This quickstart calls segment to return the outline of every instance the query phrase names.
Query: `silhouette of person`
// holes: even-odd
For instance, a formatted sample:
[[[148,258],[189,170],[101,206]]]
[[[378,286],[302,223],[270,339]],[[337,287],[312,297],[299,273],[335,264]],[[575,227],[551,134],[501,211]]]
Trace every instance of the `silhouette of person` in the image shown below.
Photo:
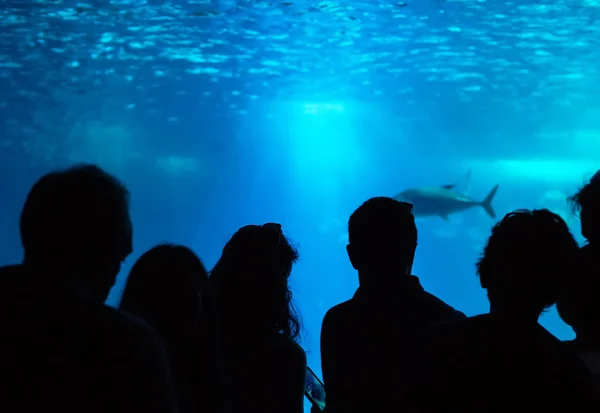
[[[128,208],[128,191],[117,179],[94,165],[79,165],[67,169],[49,173],[36,182],[27,196],[20,219],[20,233],[24,251],[23,264],[0,268],[0,322],[2,326],[1,361],[2,389],[0,410],[15,412],[50,410],[66,412],[176,412],[176,406],[167,363],[162,347],[155,332],[142,321],[105,306],[104,302],[114,283],[122,262],[132,251],[132,231]]]
[[[570,348],[579,354],[590,370],[594,378],[597,387],[600,391],[600,170],[591,180],[569,199],[574,211],[580,214],[582,234],[588,242],[579,251],[576,270],[571,272],[571,276],[566,282],[564,290],[557,304],[557,309],[563,321],[572,327],[577,336],[574,340],[564,343]]]
[[[217,319],[220,376],[223,413],[251,412],[272,413],[301,413],[303,409],[306,374],[306,356],[303,350],[296,342],[300,329],[300,321],[292,303],[292,293],[288,284],[293,264],[298,260],[298,253],[282,233],[280,225],[269,223],[261,226],[251,225],[239,229],[227,243],[219,260],[211,272],[209,280],[212,289]]]
[[[131,268],[120,304],[120,309],[142,318],[157,331],[163,342],[171,367],[178,394],[178,402],[179,412],[197,412],[210,413],[216,410],[214,361],[212,347],[213,314],[208,281],[208,274],[203,264],[196,254],[188,248],[180,245],[162,244],[152,248],[141,256]]]
[[[578,247],[566,224],[557,214],[544,210],[520,210],[508,214],[494,227],[477,266],[481,285],[487,292],[491,312],[452,323],[439,324],[430,329],[430,363],[423,363],[422,373],[429,378],[421,382],[420,390],[410,395],[417,411],[504,412],[514,410],[551,412],[567,409],[571,412],[598,411],[598,399],[589,373],[581,361],[571,352],[566,350],[559,340],[541,326],[537,321],[543,311],[553,305],[559,297],[560,290],[574,265]]]
[[[385,197],[376,197],[365,201],[351,216],[348,223],[349,242],[347,250],[351,264],[358,271],[359,287],[352,298],[328,310],[323,320],[321,336],[321,353],[322,369],[326,395],[326,411],[330,413],[385,411],[396,401],[398,392],[410,381],[412,369],[417,368],[412,363],[420,346],[417,333],[432,323],[466,318],[463,314],[424,290],[418,278],[410,274],[417,245],[417,231],[411,204],[401,202]]]

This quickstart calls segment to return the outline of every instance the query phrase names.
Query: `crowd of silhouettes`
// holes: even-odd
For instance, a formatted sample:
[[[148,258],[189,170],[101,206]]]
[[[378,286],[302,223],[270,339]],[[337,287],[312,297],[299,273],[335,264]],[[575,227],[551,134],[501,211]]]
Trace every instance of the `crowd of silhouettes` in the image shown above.
[[[210,272],[193,250],[181,245],[161,244],[144,253],[130,269],[119,308],[104,305],[123,263],[134,249],[127,187],[115,177],[94,165],[80,165],[46,174],[33,185],[25,201],[20,218],[20,233],[24,254],[22,262],[0,268],[2,412],[237,413],[299,413],[303,412],[308,359],[298,341],[302,323],[293,303],[289,279],[299,255],[278,224],[248,225],[238,230],[224,246],[221,257]],[[426,291],[412,271],[419,235],[410,204],[385,197],[370,198],[349,217],[347,254],[358,274],[359,286],[352,298],[326,311],[321,332],[321,356],[326,413],[415,412],[502,412],[513,411],[600,412],[600,171],[568,200],[580,217],[585,244],[581,249],[561,217],[546,209],[510,212],[494,226],[475,269],[489,300],[489,313],[470,317]],[[577,337],[563,343],[539,324],[539,316],[553,305]],[[319,413],[323,404],[313,404],[312,412]]]

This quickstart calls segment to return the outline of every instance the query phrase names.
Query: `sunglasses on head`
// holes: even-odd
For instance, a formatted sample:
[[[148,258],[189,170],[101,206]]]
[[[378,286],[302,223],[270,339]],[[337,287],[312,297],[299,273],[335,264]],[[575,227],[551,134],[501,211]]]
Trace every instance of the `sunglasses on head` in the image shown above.
[[[258,229],[263,231],[270,236],[272,235],[274,240],[275,238],[278,247],[281,242],[282,229],[280,224],[276,223],[266,223],[262,225],[247,225],[241,228],[240,228],[239,232],[246,231],[254,231]]]
[[[277,223],[265,223],[267,224],[260,225],[256,225],[252,224],[244,226],[239,229],[239,231],[243,231],[261,228],[268,230],[268,231],[279,232],[281,231],[281,225]]]

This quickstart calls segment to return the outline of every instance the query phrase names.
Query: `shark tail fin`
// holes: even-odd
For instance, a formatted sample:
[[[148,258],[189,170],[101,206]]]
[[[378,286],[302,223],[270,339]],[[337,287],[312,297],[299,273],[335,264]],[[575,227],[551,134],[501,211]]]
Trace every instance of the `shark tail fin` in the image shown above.
[[[492,202],[495,196],[498,189],[499,185],[495,185],[489,193],[484,200],[480,202],[480,206],[483,207],[486,212],[491,218],[495,219],[496,215],[492,205]]]

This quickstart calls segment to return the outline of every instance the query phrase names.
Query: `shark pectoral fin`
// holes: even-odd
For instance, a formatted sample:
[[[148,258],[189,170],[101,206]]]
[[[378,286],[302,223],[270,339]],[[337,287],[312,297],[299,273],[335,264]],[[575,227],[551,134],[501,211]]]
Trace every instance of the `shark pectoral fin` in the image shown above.
[[[440,216],[443,220],[448,221],[449,219],[448,215],[440,215]]]
[[[456,184],[449,184],[445,185],[443,185],[440,187],[446,189],[450,190],[454,189],[456,186]]]

